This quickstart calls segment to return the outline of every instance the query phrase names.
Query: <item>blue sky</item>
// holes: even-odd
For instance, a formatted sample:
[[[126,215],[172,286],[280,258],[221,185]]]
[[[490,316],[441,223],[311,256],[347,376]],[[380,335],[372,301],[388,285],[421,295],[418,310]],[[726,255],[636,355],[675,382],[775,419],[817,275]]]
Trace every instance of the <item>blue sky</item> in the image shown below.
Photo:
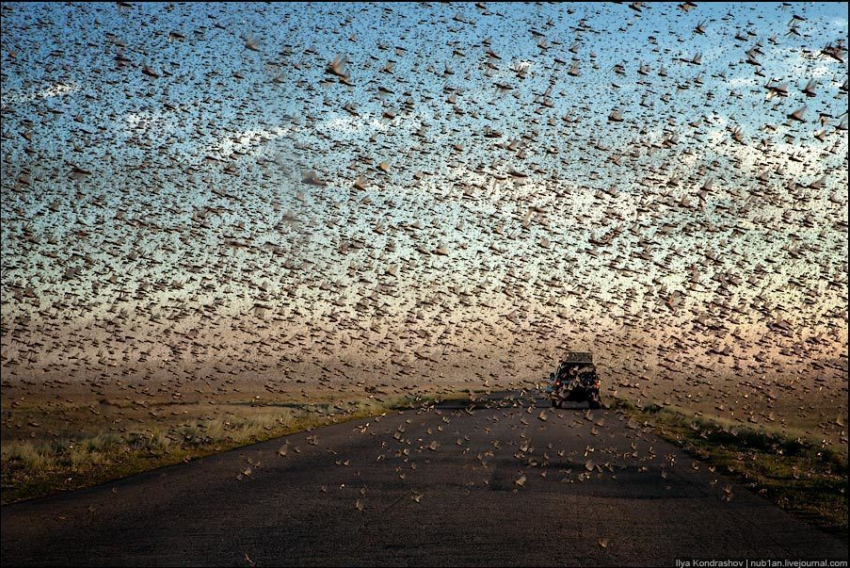
[[[422,337],[406,338],[412,326],[474,342],[484,320],[504,327],[506,345],[541,343],[538,360],[566,344],[593,344],[594,330],[630,326],[659,339],[686,330],[699,356],[706,341],[737,346],[733,333],[764,334],[778,322],[793,321],[794,334],[775,338],[775,352],[794,344],[828,358],[846,348],[847,168],[846,63],[827,56],[824,48],[847,43],[847,4],[701,4],[686,13],[674,3],[631,8],[628,4],[517,5],[199,4],[69,5],[3,3],[3,321],[32,317],[39,322],[41,359],[62,360],[72,334],[87,334],[93,315],[115,321],[118,328],[158,333],[165,327],[211,334],[256,325],[257,304],[280,319],[256,334],[274,339],[325,328],[333,341],[343,342],[327,318],[338,312],[364,326],[366,349],[388,338],[414,350],[434,348]],[[723,320],[727,334],[705,339],[696,319]],[[2,343],[6,360],[28,349],[12,338],[10,325]],[[336,57],[345,57],[349,86],[326,70]],[[239,336],[227,347],[235,354],[252,351]],[[787,84],[787,96],[769,96],[768,84]],[[817,81],[813,97],[802,92],[809,78]],[[803,123],[787,118],[806,104]],[[326,185],[303,183],[310,170]],[[827,348],[805,339],[828,336]],[[84,338],[74,349],[93,349]]]

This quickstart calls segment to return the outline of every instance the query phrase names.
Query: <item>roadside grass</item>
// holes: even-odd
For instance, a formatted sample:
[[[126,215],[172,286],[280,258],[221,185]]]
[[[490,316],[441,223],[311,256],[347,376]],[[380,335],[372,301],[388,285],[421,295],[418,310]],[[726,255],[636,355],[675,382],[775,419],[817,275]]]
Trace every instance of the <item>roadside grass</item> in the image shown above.
[[[753,491],[767,498],[788,512],[833,534],[847,542],[848,518],[848,454],[822,445],[816,440],[799,437],[793,439],[774,432],[753,429],[732,424],[717,417],[699,416],[678,407],[664,407],[653,403],[639,406],[627,399],[616,399],[613,408],[623,412],[633,421],[652,428],[660,437],[677,445],[690,454],[716,467],[717,471],[726,474]]]
[[[0,464],[0,479],[2,483],[2,503],[6,504],[94,486],[113,480],[248,445],[328,425],[377,416],[393,411],[426,407],[448,400],[468,400],[469,392],[410,396],[376,400],[372,398],[310,404],[281,402],[262,403],[238,401],[217,405],[213,411],[192,407],[179,414],[180,421],[171,424],[154,422],[138,424],[130,431],[117,433],[96,428],[73,428],[74,422],[85,420],[85,407],[73,415],[74,419],[61,435],[3,440]],[[174,406],[174,402],[162,402],[162,406]],[[157,407],[156,402],[145,407]]]

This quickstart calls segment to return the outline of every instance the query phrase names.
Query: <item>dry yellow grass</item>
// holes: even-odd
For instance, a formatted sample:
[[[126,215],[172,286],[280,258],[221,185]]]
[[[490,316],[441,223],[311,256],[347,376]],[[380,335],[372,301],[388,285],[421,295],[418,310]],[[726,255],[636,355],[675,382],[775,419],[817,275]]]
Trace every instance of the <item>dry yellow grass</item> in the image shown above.
[[[324,425],[381,414],[390,410],[422,405],[434,401],[434,396],[382,398],[362,398],[323,402],[309,405],[279,400],[262,402],[230,400],[214,404],[184,403],[169,401],[147,402],[143,405],[105,400],[96,406],[47,403],[4,409],[2,457],[2,502],[7,503],[90,486],[121,477]]]

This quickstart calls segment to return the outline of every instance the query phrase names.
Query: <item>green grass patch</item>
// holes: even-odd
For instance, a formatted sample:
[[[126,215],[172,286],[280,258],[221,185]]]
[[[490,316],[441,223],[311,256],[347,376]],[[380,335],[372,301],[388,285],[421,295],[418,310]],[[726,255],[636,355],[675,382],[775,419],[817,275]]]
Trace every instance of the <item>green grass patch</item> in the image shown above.
[[[624,399],[617,399],[613,407],[625,413],[632,421],[652,428],[660,437],[677,445],[690,454],[716,467],[718,471],[728,475],[755,492],[769,499],[787,511],[847,541],[848,517],[848,467],[847,454],[822,445],[815,440],[799,437],[792,439],[773,432],[746,428],[721,419],[695,415],[684,409],[664,407],[654,403],[639,405]]]

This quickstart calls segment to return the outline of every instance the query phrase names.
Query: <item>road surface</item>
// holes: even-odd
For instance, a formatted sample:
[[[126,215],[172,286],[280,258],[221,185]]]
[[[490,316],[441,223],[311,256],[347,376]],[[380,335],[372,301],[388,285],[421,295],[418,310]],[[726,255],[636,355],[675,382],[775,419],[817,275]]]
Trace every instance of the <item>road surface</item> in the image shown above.
[[[559,411],[509,392],[497,404],[465,405],[392,413],[381,418],[345,423],[259,444],[80,491],[2,508],[2,556],[4,566],[17,565],[535,565],[674,565],[676,558],[847,558],[849,547],[838,539],[801,522],[610,410],[587,411],[583,404]]]

